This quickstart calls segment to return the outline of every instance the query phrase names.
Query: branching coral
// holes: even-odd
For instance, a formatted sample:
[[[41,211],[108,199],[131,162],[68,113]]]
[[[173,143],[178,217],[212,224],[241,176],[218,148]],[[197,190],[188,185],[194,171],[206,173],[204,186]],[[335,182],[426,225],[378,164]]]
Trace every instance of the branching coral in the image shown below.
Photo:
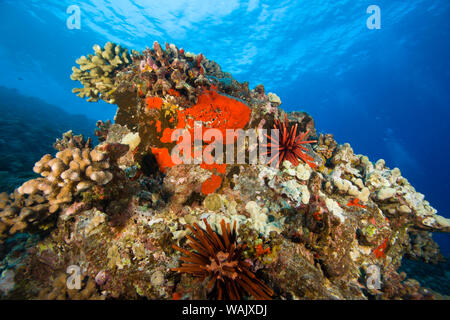
[[[279,120],[275,120],[274,129],[278,130],[271,136],[266,135],[266,137],[272,141],[267,144],[267,148],[273,148],[277,151],[273,154],[269,151],[265,154],[270,154],[271,157],[267,164],[271,164],[274,160],[278,159],[277,167],[286,160],[290,161],[296,167],[299,163],[298,158],[302,159],[305,163],[309,164],[312,168],[316,167],[312,157],[305,153],[308,149],[301,145],[318,142],[314,140],[306,141],[302,140],[308,135],[309,131],[304,132],[306,133],[297,134],[298,124],[290,125],[285,114],[285,120],[282,124]]]
[[[56,144],[57,156],[45,155],[34,168],[42,177],[26,182],[12,194],[0,193],[0,255],[25,233],[37,233],[39,240],[26,248],[27,259],[18,259],[19,249],[7,254],[0,264],[8,268],[0,278],[0,286],[9,298],[39,296],[43,298],[83,298],[98,297],[100,288],[105,298],[186,299],[247,299],[325,299],[424,298],[415,284],[402,284],[397,271],[406,251],[410,257],[438,260],[438,249],[429,236],[416,230],[449,232],[450,220],[436,215],[436,211],[401,175],[399,169],[389,170],[382,159],[373,165],[366,156],[355,155],[349,144],[339,145],[331,135],[321,135],[312,149],[310,145],[317,135],[313,118],[304,112],[291,112],[286,117],[279,107],[281,100],[273,94],[266,94],[262,84],[249,92],[247,83],[238,83],[202,55],[193,55],[168,44],[164,50],[155,42],[153,48],[133,53],[129,65],[121,64],[109,74],[112,64],[97,65],[100,59],[115,60],[117,47],[108,46],[111,56],[95,46],[96,56],[83,59],[79,73],[87,84],[83,92],[93,99],[115,100],[119,108],[113,124],[99,121],[96,134],[101,144],[93,149],[91,143],[68,132]],[[250,136],[254,130],[258,138],[263,138],[263,130],[274,127],[279,132],[271,134],[269,147],[275,147],[269,158],[274,167],[261,164],[193,162],[175,165],[170,152],[176,143],[188,143],[180,155],[194,161],[197,153],[207,159],[230,156],[209,144],[194,148],[191,139],[172,141],[172,134],[179,128],[199,142],[222,142],[228,147],[235,147],[231,159],[238,159],[240,150],[250,160],[250,151],[257,151]],[[80,265],[91,278],[85,279],[79,292],[67,290],[67,276],[53,271],[66,269],[68,262]],[[370,291],[365,278],[373,266],[379,266],[381,289]],[[218,129],[226,139],[209,139],[194,132],[201,127]],[[227,137],[227,129],[235,129],[236,135]],[[236,131],[248,130],[249,135],[241,135]],[[25,267],[16,267],[19,260]]]
[[[209,278],[207,288],[208,293],[216,292],[218,300],[227,299],[235,300],[242,299],[247,293],[257,299],[270,299],[274,292],[250,271],[250,264],[243,260],[242,253],[247,245],[236,243],[236,222],[231,229],[229,224],[225,225],[225,221],[221,220],[221,234],[212,230],[205,218],[206,231],[199,227],[197,223],[193,226],[187,225],[195,237],[187,236],[190,241],[188,244],[194,251],[188,251],[173,244],[173,248],[187,255],[181,257],[180,260],[185,261],[181,267],[171,269],[174,271],[188,273],[201,278],[203,280]]]

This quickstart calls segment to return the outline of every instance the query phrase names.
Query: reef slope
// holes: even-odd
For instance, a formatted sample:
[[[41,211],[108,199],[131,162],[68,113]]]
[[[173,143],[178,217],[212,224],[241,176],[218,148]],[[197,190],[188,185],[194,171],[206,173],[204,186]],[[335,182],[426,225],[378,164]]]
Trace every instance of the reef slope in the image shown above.
[[[280,107],[281,101],[274,93],[266,93],[262,84],[250,90],[248,84],[236,81],[215,62],[170,45],[163,49],[156,41],[152,47],[137,53],[108,42],[103,48],[96,45],[93,53],[78,59],[71,78],[81,82],[82,87],[73,90],[81,97],[93,102],[101,99],[118,107],[114,123],[98,121],[96,133],[100,143],[94,147],[90,141],[69,132],[54,144],[58,153],[44,155],[33,170],[41,176],[26,182],[11,194],[0,193],[0,222],[1,262],[0,292],[2,298],[63,299],[147,298],[152,299],[259,298],[288,299],[422,299],[443,298],[398,271],[404,255],[432,263],[442,260],[438,247],[431,238],[431,232],[450,232],[450,221],[440,216],[397,168],[390,169],[383,159],[373,163],[364,155],[355,154],[350,144],[338,144],[331,134],[317,133],[311,116],[304,112],[285,113]],[[169,153],[175,145],[170,136],[179,128],[195,136],[195,121],[207,128],[215,128],[225,135],[227,129],[253,131],[259,140],[264,140],[263,129],[282,128],[279,143],[286,147],[285,157],[278,167],[264,163],[249,164],[249,153],[242,164],[193,163],[197,149],[189,147],[191,164],[175,164]],[[69,266],[80,267],[82,281],[79,289],[67,288]],[[238,140],[232,137],[225,144],[239,146]],[[254,150],[254,145],[248,141],[243,151]],[[208,147],[207,143],[200,148],[200,153]],[[294,140],[285,139],[291,133]]]

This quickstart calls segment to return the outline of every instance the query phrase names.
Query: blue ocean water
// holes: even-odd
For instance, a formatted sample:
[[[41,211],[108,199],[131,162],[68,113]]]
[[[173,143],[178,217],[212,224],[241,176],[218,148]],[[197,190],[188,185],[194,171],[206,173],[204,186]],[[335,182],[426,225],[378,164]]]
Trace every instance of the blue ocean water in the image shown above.
[[[114,0],[75,1],[49,0],[0,0],[0,86],[17,89],[18,93],[37,98],[60,107],[70,114],[82,114],[93,120],[113,118],[116,108],[103,102],[89,103],[75,96],[70,90],[77,85],[69,78],[75,59],[91,51],[94,44],[104,45],[109,40],[131,49],[141,50],[155,41],[173,43],[189,51],[203,54],[218,63],[240,81],[250,81],[250,88],[262,83],[268,91],[276,92],[280,96],[285,110],[305,110],[314,117],[319,131],[333,133],[339,143],[350,142],[356,153],[368,155],[373,162],[382,157],[390,168],[399,167],[404,175],[443,216],[449,217],[448,200],[450,175],[448,163],[449,145],[447,138],[450,115],[450,2],[446,0],[369,0],[316,1],[228,0],[221,1],[191,0]],[[366,10],[371,5],[377,5],[381,11],[381,29],[369,29],[365,23],[370,16]],[[80,7],[80,29],[67,28],[68,8],[71,4]],[[445,254],[450,254],[450,239],[448,235],[435,235]],[[34,120],[39,122],[39,111]]]

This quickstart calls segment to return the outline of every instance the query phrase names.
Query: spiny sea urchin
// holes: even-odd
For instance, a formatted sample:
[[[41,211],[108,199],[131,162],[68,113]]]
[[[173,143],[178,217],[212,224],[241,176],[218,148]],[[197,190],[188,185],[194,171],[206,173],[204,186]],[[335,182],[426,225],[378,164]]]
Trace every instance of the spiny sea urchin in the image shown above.
[[[222,220],[221,225],[222,235],[212,229],[204,218],[206,230],[202,229],[198,224],[194,223],[193,227],[189,225],[187,226],[192,232],[195,237],[185,236],[190,240],[188,244],[192,249],[192,251],[186,250],[173,244],[173,248],[186,255],[179,258],[184,262],[181,267],[170,269],[173,271],[188,273],[201,278],[202,282],[205,278],[209,278],[206,290],[210,294],[215,293],[218,300],[237,300],[242,299],[245,295],[250,295],[257,299],[270,299],[273,294],[273,290],[256,277],[250,270],[250,264],[243,259],[242,253],[247,245],[236,243],[236,221],[230,230],[230,224]]]
[[[265,153],[265,155],[270,154],[271,157],[267,164],[271,164],[274,160],[278,158],[277,167],[286,160],[288,160],[296,167],[299,163],[298,158],[302,159],[306,163],[313,168],[317,167],[312,157],[304,152],[308,150],[302,144],[316,143],[316,140],[304,141],[302,140],[309,134],[309,130],[304,133],[297,134],[298,124],[290,125],[287,118],[285,114],[285,120],[282,124],[279,120],[275,120],[274,129],[277,129],[272,136],[264,135],[271,140],[266,146],[267,148],[274,149],[274,154],[272,150]]]

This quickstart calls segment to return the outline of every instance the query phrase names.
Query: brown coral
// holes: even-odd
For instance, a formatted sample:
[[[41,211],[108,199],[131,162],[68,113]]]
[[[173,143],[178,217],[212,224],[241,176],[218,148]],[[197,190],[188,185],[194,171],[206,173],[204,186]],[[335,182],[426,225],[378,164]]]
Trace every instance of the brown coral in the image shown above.
[[[97,293],[96,282],[91,278],[84,276],[82,279],[82,286],[79,290],[75,289],[68,289],[67,284],[67,275],[64,273],[62,273],[54,279],[51,287],[45,288],[39,292],[37,299],[40,300],[103,300],[106,298]]]
[[[205,218],[206,231],[199,227],[196,223],[194,227],[187,225],[196,237],[186,236],[190,241],[188,244],[194,251],[188,251],[173,244],[173,248],[185,254],[180,259],[187,263],[182,263],[182,267],[173,268],[172,271],[188,273],[201,278],[203,280],[209,278],[207,288],[208,293],[216,292],[219,300],[225,299],[238,300],[247,294],[251,295],[257,299],[270,299],[274,292],[250,271],[250,264],[242,259],[242,252],[247,245],[236,243],[236,221],[231,230],[229,224],[225,225],[225,221],[221,220],[221,227],[222,235],[212,230]]]

